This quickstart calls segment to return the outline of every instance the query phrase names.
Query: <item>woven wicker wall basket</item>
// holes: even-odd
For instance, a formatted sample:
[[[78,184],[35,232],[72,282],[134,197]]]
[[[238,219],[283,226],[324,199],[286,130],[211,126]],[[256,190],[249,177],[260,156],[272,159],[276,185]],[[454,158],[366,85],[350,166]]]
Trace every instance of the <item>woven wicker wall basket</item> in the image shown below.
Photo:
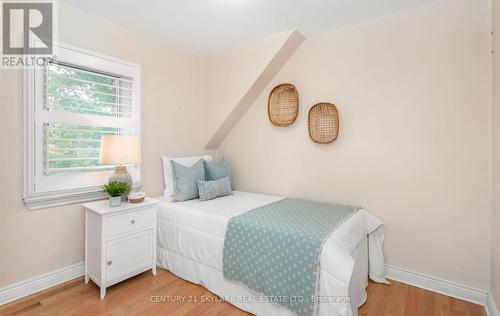
[[[308,119],[308,123],[309,135],[312,140],[317,143],[322,144],[327,144],[335,141],[338,135],[339,127],[339,119],[338,112],[336,106],[330,103],[318,103],[311,108],[309,112]]]
[[[268,103],[268,114],[269,118],[273,125],[283,127],[293,124],[297,118],[298,114],[299,101],[297,89],[291,84],[280,84],[274,88],[271,92],[269,96]]]

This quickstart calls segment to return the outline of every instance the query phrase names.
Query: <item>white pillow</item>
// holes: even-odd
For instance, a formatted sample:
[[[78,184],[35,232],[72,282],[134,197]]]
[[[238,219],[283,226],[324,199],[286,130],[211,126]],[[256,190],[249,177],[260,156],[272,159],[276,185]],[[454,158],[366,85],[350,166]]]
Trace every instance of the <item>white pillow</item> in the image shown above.
[[[174,190],[174,186],[171,161],[172,160],[184,166],[189,167],[193,166],[196,162],[202,159],[209,161],[213,161],[212,155],[206,155],[204,156],[183,157],[177,158],[173,158],[162,156],[161,157],[163,164],[164,177],[165,185],[164,195],[167,200],[172,201],[173,197],[172,197]]]

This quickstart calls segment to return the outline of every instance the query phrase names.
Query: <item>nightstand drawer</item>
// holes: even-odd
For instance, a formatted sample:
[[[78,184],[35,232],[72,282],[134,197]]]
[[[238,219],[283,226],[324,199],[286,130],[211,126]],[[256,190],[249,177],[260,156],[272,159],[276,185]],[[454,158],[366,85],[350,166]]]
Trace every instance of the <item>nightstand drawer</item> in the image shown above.
[[[150,230],[136,234],[113,240],[107,243],[106,267],[106,283],[113,283],[152,266],[153,262],[153,234],[154,230]]]
[[[156,213],[154,208],[148,208],[140,210],[126,213],[110,216],[107,221],[106,237],[118,235],[132,231],[140,229],[144,229],[149,228],[155,226],[156,218],[155,219]]]

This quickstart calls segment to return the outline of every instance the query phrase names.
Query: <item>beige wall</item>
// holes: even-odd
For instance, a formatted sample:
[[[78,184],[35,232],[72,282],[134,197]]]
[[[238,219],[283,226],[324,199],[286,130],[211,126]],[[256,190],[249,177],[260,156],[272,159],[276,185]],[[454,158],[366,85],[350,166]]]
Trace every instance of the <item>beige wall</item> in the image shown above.
[[[490,13],[488,0],[439,0],[395,14],[306,39],[225,140],[218,152],[230,161],[238,189],[305,198],[333,201],[363,206],[384,220],[387,227],[385,250],[387,263],[408,269],[485,289],[490,285],[490,100],[491,96]],[[300,96],[300,114],[295,124],[287,128],[273,127],[267,117],[267,97],[272,87],[283,82],[292,82],[297,86]],[[318,145],[309,140],[307,132],[307,112],[312,105],[322,100],[336,103],[340,114],[340,136],[334,144]]]
[[[218,147],[223,139],[241,116],[252,103],[291,55],[293,54],[304,38],[300,33],[291,31],[254,42],[237,48],[204,57],[204,99],[204,127],[203,131],[204,141],[204,147],[212,149]]]
[[[493,296],[499,307],[500,305],[500,0],[492,0],[492,22],[494,35],[493,40],[493,47],[494,51],[493,58],[493,93],[492,116],[492,194],[492,232],[491,236],[492,240],[491,257],[491,288]]]
[[[491,272],[495,275],[491,285],[499,301],[500,269],[495,254],[500,253],[499,211],[495,212],[491,248],[490,145],[490,13],[488,0],[435,0],[428,4],[396,14],[342,29],[306,40],[229,135],[218,152],[230,160],[238,189],[362,205],[384,220],[387,226],[386,255],[390,264],[486,289],[490,286],[490,250],[493,254]],[[202,146],[203,104],[211,99],[208,82],[219,78],[204,76],[203,58],[169,47],[61,4],[59,35],[61,41],[137,63],[142,66],[142,101],[144,185],[149,195],[161,195],[163,187],[159,154],[177,156],[199,154]],[[21,202],[22,182],[22,151],[21,74],[16,71],[0,71],[0,103],[4,111],[0,117],[0,130],[5,135],[0,155],[1,191],[0,212],[0,288],[83,260],[83,212],[79,205],[29,212]],[[293,126],[281,129],[271,125],[267,118],[267,96],[273,86],[282,82],[292,82],[299,88],[301,107],[299,118]],[[318,101],[329,101],[338,105],[341,121],[340,138],[332,145],[315,145],[309,139],[307,133],[307,110]],[[210,107],[205,129],[214,129],[220,113]],[[494,135],[500,135],[500,106],[494,103]],[[493,137],[494,163],[500,157],[500,138]],[[493,194],[493,205],[500,206],[500,195]],[[494,178],[494,192],[498,187],[500,174]],[[247,56],[245,63],[252,66],[251,56]],[[500,166],[493,163],[495,174]]]
[[[166,154],[176,156],[197,154],[201,151],[202,101],[202,58],[150,41],[143,35],[107,23],[92,16],[60,4],[59,35],[60,41],[140,64],[142,68],[142,123],[144,171],[143,178],[145,191],[150,195],[161,195],[163,190],[162,170],[159,155]],[[81,206],[69,206],[37,211],[27,211],[22,202],[22,111],[21,72],[9,70],[0,72],[0,102],[2,110],[0,117],[0,132],[3,136],[0,157],[0,173],[2,177],[0,184],[0,254],[0,288],[83,260],[84,252],[84,216]]]
[[[211,137],[247,91],[257,79],[274,55],[288,38],[289,34],[287,33],[268,38],[223,52],[219,54],[212,54],[204,57],[205,104],[204,117],[204,136]]]

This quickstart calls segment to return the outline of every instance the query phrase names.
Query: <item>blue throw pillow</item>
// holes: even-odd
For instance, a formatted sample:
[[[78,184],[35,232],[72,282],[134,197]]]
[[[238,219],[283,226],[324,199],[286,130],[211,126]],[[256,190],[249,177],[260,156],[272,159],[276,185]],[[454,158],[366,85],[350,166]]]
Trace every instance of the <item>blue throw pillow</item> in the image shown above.
[[[206,176],[206,180],[212,181],[213,180],[218,180],[228,176],[229,180],[231,188],[233,187],[231,175],[228,163],[227,162],[224,158],[221,158],[217,164],[211,161],[203,160]]]
[[[232,192],[230,184],[229,177],[225,177],[217,180],[207,181],[197,181],[198,188],[199,194],[199,198],[201,201],[205,201],[213,199],[219,197],[230,195],[232,194]]]
[[[205,172],[202,158],[191,167],[184,166],[172,160],[171,159],[173,180],[174,185],[173,200],[177,202],[191,200],[199,197],[197,181],[201,181],[205,180]]]

